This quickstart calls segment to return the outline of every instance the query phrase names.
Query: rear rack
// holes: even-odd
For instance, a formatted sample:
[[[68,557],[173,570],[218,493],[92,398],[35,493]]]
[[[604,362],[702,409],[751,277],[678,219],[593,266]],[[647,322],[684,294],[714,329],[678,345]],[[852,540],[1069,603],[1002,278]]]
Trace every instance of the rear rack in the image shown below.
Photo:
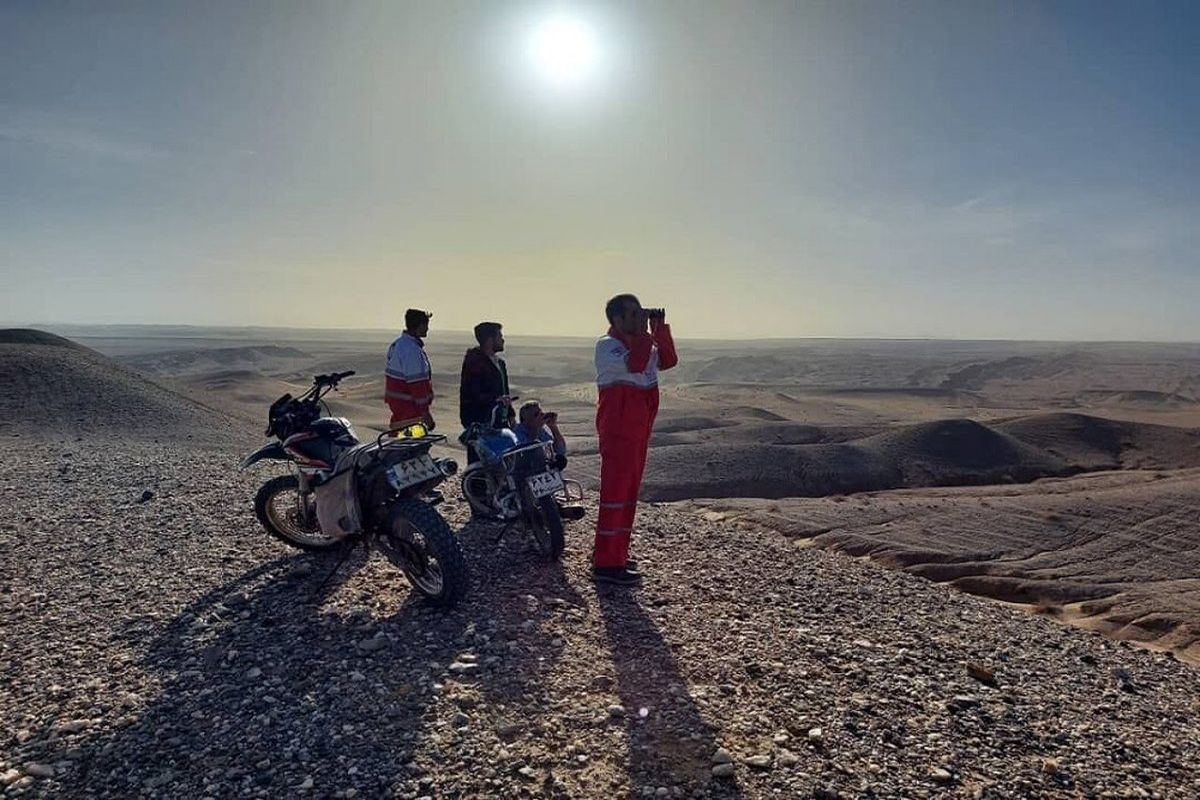
[[[439,434],[429,434],[419,437],[409,437],[397,435],[397,431],[388,430],[380,433],[376,440],[376,445],[381,449],[392,447],[394,448],[426,447],[437,443],[447,441],[447,436]]]

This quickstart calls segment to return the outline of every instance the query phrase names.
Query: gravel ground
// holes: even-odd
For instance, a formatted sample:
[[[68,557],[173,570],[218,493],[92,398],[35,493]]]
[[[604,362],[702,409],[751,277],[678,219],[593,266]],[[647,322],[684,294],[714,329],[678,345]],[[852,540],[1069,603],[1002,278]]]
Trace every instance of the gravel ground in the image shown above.
[[[0,525],[0,793],[16,797],[716,797],[1200,797],[1197,672],[1168,656],[1142,651],[861,560],[809,547],[763,528],[732,525],[677,504],[645,507],[635,548],[649,577],[642,591],[597,590],[586,580],[587,522],[574,526],[562,566],[541,566],[515,542],[497,547],[492,529],[465,525],[461,535],[474,574],[470,600],[452,612],[431,611],[413,598],[400,574],[377,555],[354,554],[322,588],[337,558],[295,552],[269,538],[252,518],[251,497],[265,475],[234,472],[240,448],[23,436],[6,438],[0,462],[0,503],[13,510]],[[464,509],[451,499],[444,510],[462,526]]]

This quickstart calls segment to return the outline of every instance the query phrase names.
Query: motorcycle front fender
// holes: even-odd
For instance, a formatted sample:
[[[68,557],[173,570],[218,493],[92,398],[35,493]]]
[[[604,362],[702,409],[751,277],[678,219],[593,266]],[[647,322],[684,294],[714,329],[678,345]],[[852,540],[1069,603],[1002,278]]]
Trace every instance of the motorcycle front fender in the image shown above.
[[[244,459],[240,466],[240,470],[244,470],[262,460],[278,460],[285,461],[290,460],[283,448],[282,443],[277,442],[273,442],[265,445]]]

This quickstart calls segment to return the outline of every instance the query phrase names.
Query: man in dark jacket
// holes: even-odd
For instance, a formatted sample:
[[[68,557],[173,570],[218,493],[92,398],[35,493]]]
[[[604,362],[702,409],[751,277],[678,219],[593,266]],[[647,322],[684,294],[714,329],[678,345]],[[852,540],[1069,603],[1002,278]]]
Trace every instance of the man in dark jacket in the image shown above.
[[[460,384],[460,421],[465,429],[473,424],[486,425],[490,423],[492,411],[498,401],[509,399],[509,386],[507,368],[504,361],[498,354],[504,350],[504,341],[501,324],[494,322],[482,322],[475,326],[474,331],[478,346],[467,350],[462,365]]]

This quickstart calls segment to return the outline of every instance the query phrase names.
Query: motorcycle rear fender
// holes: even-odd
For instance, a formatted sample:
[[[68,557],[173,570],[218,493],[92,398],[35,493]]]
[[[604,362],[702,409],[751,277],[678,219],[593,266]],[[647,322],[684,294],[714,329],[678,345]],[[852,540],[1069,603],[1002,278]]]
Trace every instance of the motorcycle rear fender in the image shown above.
[[[240,470],[244,470],[262,460],[277,460],[286,461],[291,460],[282,447],[282,443],[277,442],[273,442],[265,445],[247,457],[240,466]]]

